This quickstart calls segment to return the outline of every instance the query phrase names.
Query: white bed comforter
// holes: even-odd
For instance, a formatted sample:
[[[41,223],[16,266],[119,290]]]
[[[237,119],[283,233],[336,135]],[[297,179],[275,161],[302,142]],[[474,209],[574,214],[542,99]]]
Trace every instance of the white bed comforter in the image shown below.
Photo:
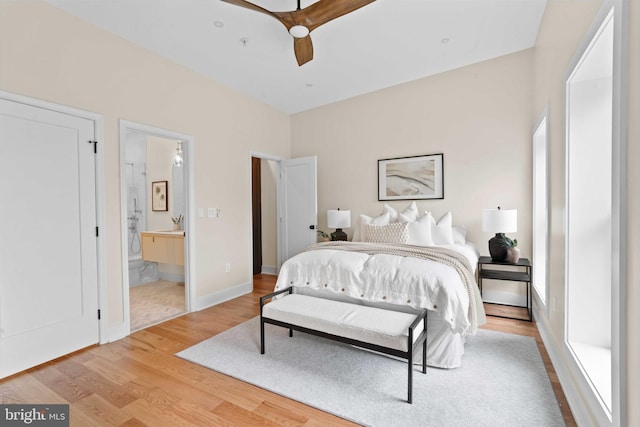
[[[461,278],[461,274],[449,265],[434,260],[381,253],[351,252],[349,242],[342,242],[338,248],[332,248],[335,243],[314,245],[308,250],[291,258],[284,263],[279,274],[276,290],[291,286],[332,292],[344,296],[375,303],[387,303],[427,309],[437,312],[443,321],[447,323],[453,332],[463,335],[475,332],[476,327],[486,321],[475,279],[472,287]],[[477,255],[467,246],[461,245],[459,252],[470,260],[466,268],[471,270],[477,260],[469,259]],[[363,251],[361,243],[354,243],[353,247]],[[446,248],[456,250],[455,245]],[[416,246],[410,246],[410,250],[415,250]],[[473,278],[473,271],[468,272]],[[470,282],[467,275],[466,282]],[[475,308],[470,310],[472,304]]]

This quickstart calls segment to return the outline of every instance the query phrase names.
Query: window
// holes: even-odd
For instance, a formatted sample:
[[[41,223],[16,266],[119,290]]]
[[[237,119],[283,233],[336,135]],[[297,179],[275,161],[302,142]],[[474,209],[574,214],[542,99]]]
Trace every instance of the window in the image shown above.
[[[533,134],[533,287],[541,303],[546,306],[547,294],[548,266],[548,238],[549,234],[548,207],[548,186],[549,180],[548,157],[548,122],[547,113],[545,112]]]
[[[613,222],[612,207],[612,157],[613,139],[612,134],[613,112],[613,13],[610,13],[580,59],[567,81],[566,198],[566,301],[566,344],[573,359],[606,413],[611,417],[612,405],[612,227]]]

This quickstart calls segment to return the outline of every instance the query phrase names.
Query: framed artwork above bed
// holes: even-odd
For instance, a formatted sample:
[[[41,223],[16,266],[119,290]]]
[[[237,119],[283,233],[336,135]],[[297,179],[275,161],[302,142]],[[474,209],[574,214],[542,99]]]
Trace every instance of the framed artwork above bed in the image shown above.
[[[378,201],[405,200],[444,199],[443,166],[443,154],[428,155],[387,159],[378,160]]]

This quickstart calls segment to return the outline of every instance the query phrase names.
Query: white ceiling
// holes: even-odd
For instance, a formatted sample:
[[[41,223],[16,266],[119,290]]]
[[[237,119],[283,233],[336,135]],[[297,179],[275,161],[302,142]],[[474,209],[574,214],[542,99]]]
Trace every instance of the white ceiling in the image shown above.
[[[315,59],[299,68],[293,49],[293,40],[283,25],[272,17],[216,0],[48,0],[53,4],[81,18],[239,91],[245,93],[287,113],[295,113],[409,81],[529,48],[534,45],[547,0],[378,0],[360,9],[323,25],[311,33]],[[255,0],[255,4],[269,10],[295,10],[297,0]],[[302,0],[303,8],[316,1]]]

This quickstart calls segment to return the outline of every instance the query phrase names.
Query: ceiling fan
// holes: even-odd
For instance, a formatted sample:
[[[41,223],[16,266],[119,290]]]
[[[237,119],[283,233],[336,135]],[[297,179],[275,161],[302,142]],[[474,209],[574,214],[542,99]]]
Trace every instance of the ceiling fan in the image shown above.
[[[289,12],[272,12],[254,4],[244,0],[220,0],[225,2],[269,15],[275,18],[283,24],[294,38],[294,50],[299,67],[313,59],[313,46],[309,33],[318,27],[326,23],[356,10],[376,0],[320,0],[303,9],[300,8],[300,0],[297,0],[297,9]]]

